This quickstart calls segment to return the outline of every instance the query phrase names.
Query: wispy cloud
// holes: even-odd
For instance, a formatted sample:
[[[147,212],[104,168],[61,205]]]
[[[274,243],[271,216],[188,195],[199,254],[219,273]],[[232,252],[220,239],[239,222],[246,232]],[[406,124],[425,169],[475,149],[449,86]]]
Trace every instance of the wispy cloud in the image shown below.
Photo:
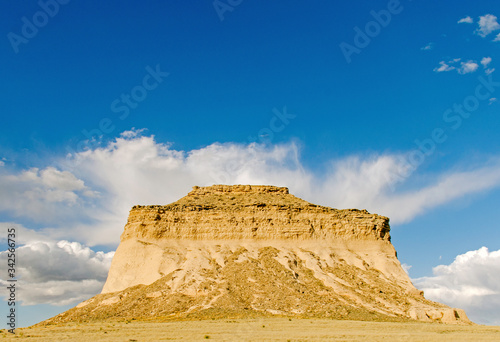
[[[405,263],[402,263],[401,266],[405,272],[405,273],[409,274],[409,272],[412,267],[412,266]]]
[[[484,37],[495,31],[500,29],[500,25],[497,21],[497,17],[491,14],[487,14],[479,17],[478,28],[476,32],[479,36]]]
[[[436,181],[421,188],[416,190],[403,193],[389,194],[380,194],[379,200],[384,202],[377,205],[372,204],[377,207],[378,212],[389,213],[394,222],[407,222],[415,217],[444,204],[467,195],[482,192],[500,186],[500,163],[496,163],[494,166],[484,167],[465,172],[455,172],[441,175]]]
[[[413,279],[415,286],[424,291],[426,298],[464,309],[472,320],[478,323],[500,325],[500,314],[498,310],[500,306],[500,250],[491,252],[486,247],[459,255],[455,259],[450,265],[440,265],[433,269],[433,276]]]
[[[425,46],[421,48],[421,50],[428,51],[428,50],[432,50],[434,47],[434,43],[431,42],[429,43]]]
[[[440,66],[435,68],[433,71],[438,72],[446,72],[451,71],[456,69],[455,67],[448,64],[449,62],[448,63],[444,61],[441,61],[439,62]]]
[[[467,16],[465,17],[460,19],[457,23],[470,23],[468,24],[473,23],[473,19],[469,16]]]

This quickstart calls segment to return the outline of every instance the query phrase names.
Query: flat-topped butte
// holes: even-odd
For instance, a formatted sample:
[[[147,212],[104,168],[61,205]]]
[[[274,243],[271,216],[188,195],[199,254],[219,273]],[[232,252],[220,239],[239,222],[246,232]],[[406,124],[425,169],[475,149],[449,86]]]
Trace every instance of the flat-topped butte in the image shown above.
[[[83,321],[108,321],[120,319],[171,320],[181,319],[240,318],[277,316],[387,321],[385,320],[417,320],[459,324],[470,324],[464,311],[425,299],[422,292],[416,289],[401,266],[389,236],[389,218],[355,209],[340,210],[312,204],[289,194],[285,187],[238,185],[234,186],[216,185],[208,187],[196,187],[186,196],[171,204],[152,206],[136,206],[132,209],[111,265],[102,293],[41,324]]]
[[[368,213],[366,210],[350,209],[341,210],[313,204],[291,195],[286,187],[240,185],[231,186],[223,185],[215,185],[208,187],[196,187],[186,196],[177,201],[167,205],[134,206],[131,211],[128,222],[122,235],[122,241],[131,237],[165,239],[270,239],[373,239],[390,241],[390,229],[388,217]]]

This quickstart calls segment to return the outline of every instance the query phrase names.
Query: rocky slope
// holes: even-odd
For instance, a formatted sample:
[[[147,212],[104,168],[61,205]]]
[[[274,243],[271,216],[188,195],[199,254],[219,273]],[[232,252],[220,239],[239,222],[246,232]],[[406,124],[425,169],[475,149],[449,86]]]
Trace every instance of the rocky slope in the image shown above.
[[[268,186],[220,186],[195,187],[188,195],[176,202],[165,206],[135,206],[131,211],[114,258],[102,293],[45,322],[87,321],[120,318],[163,319],[232,317],[249,317],[271,315],[373,320],[401,320],[412,319],[453,323],[470,323],[464,311],[426,300],[421,292],[414,288],[408,276],[402,269],[390,240],[389,219],[363,210],[339,210],[312,204],[289,194],[287,188]]]

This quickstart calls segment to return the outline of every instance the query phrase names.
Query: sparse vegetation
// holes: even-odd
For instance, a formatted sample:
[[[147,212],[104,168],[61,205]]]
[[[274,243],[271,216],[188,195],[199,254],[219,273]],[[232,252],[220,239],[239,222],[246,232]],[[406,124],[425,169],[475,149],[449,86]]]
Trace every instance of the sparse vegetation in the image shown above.
[[[294,319],[292,323],[288,318],[260,318],[229,320],[225,319],[190,321],[171,321],[167,323],[155,322],[145,322],[138,320],[123,322],[115,322],[115,329],[103,332],[101,328],[105,327],[108,323],[67,324],[51,325],[44,327],[19,328],[15,337],[10,334],[4,335],[1,340],[20,341],[24,340],[36,342],[49,341],[60,341],[64,340],[82,342],[107,340],[132,342],[165,340],[174,341],[187,341],[203,339],[234,341],[244,340],[259,341],[304,341],[315,340],[382,341],[408,341],[412,340],[429,342],[482,341],[497,341],[500,334],[500,327],[451,325],[413,322],[380,322],[344,321],[320,319]]]

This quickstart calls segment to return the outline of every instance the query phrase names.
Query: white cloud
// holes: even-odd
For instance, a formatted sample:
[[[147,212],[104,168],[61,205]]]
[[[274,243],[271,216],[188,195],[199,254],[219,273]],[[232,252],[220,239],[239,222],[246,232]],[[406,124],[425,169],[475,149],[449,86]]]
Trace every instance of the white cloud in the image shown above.
[[[500,325],[500,319],[500,266],[500,250],[491,252],[485,247],[469,252],[457,256],[450,265],[439,265],[433,269],[434,276],[412,279],[415,286],[424,291],[426,298],[446,304],[450,306],[464,309],[468,315],[470,319],[478,323]]]
[[[6,232],[10,228],[15,228],[16,240],[17,245],[21,245],[33,243],[38,242],[57,242],[51,235],[49,231],[43,230],[35,230],[27,228],[20,224],[12,222],[0,222],[0,231]],[[0,242],[7,242],[7,235],[0,235]]]
[[[420,49],[422,50],[429,50],[433,49],[434,45],[434,43],[430,42],[432,43],[429,43],[425,46]]]
[[[492,32],[500,29],[500,25],[497,21],[497,17],[491,14],[487,14],[483,16],[480,16],[478,24],[479,27],[476,32],[482,37],[486,37],[488,35]]]
[[[79,180],[85,181],[89,191],[99,190],[101,196],[78,204],[72,213],[75,222],[60,223],[58,215],[43,232],[53,240],[83,241],[86,245],[117,245],[131,206],[138,204],[168,204],[186,195],[194,185],[204,186],[215,184],[271,184],[289,187],[292,193],[311,202],[338,208],[358,208],[388,216],[393,223],[407,222],[429,210],[467,195],[491,189],[500,185],[500,161],[493,161],[488,164],[466,172],[446,172],[430,178],[428,182],[411,189],[411,179],[407,178],[406,154],[392,154],[353,156],[324,162],[327,168],[322,174],[317,174],[302,165],[299,146],[294,143],[275,145],[216,143],[202,148],[189,151],[176,151],[167,144],[157,143],[153,136],[135,136],[129,139],[124,136],[104,147],[79,153],[70,159],[61,161],[57,169],[70,171]],[[36,207],[43,207],[46,198],[37,199],[43,204],[35,204],[31,199],[23,197],[25,204],[32,204]],[[55,208],[65,212],[71,209],[63,202],[57,202]],[[400,184],[411,190],[398,191]],[[19,171],[21,176],[27,171]],[[70,184],[79,184],[73,180]]]
[[[409,274],[409,272],[412,267],[412,266],[405,263],[401,264],[401,266],[405,272],[405,273]]]
[[[60,171],[53,167],[48,167],[42,170],[34,168],[16,173],[10,172],[5,169],[0,169],[0,206],[2,211],[7,211],[12,215],[16,217],[27,217],[42,223],[48,220],[58,220],[64,216],[73,215],[85,197],[95,196],[95,192],[89,190],[85,185],[83,181],[67,171]]]
[[[464,74],[471,73],[475,72],[479,66],[477,62],[473,60],[469,60],[464,62],[461,62],[461,58],[457,58],[447,61],[439,61],[440,66],[432,70],[438,72],[446,72],[450,71],[455,70],[460,74]],[[486,57],[481,61],[487,64],[491,61],[491,58]],[[459,61],[461,64],[458,65]],[[489,62],[488,59],[489,58]]]
[[[496,42],[500,41],[500,32],[494,39],[493,41]]]
[[[326,181],[320,185],[318,190],[314,194],[315,199],[321,199],[320,203],[336,207],[349,208],[365,208],[371,211],[390,217],[392,223],[400,223],[407,222],[429,210],[469,194],[483,191],[500,186],[500,161],[495,161],[491,165],[464,172],[452,172],[433,177],[433,181],[416,189],[402,192],[392,191],[393,186],[397,186],[398,178],[395,171],[401,168],[400,156],[394,155],[387,155],[368,158],[363,160],[358,157],[349,158],[335,163],[333,168],[326,177]]]
[[[438,72],[445,72],[450,71],[455,69],[455,67],[448,65],[447,62],[443,61],[442,61],[438,63],[440,64],[440,66],[435,68],[433,71]]]
[[[482,59],[480,63],[483,65],[484,69],[485,68],[489,65],[490,62],[491,64],[492,58],[490,57],[485,57],[483,58]]]
[[[483,57],[480,63],[482,64],[484,69],[485,74],[488,75],[494,72],[495,70],[495,68],[488,68],[488,65],[491,63],[492,59],[491,57]]]
[[[137,129],[133,128],[131,130],[122,132],[121,135],[121,137],[128,139],[134,138],[140,136],[141,134],[142,133],[146,131],[146,129],[145,128],[141,129]]]
[[[72,174],[70,172],[66,171],[61,172],[52,167],[48,167],[40,172],[40,180],[47,188],[51,188],[60,190],[67,191],[81,190],[85,188],[83,180],[78,179]]]
[[[457,23],[473,23],[473,19],[469,16],[467,16],[463,18],[458,21]]]
[[[60,241],[56,242],[34,241],[15,249],[18,258],[17,271],[18,283],[22,293],[21,301],[25,305],[47,304],[62,305],[72,304],[89,298],[100,292],[105,281],[114,252],[95,252],[89,248],[77,242]],[[1,263],[0,270],[1,274],[7,274],[6,263]],[[8,251],[0,252],[0,259],[5,260]],[[1,280],[2,287],[8,282]]]
[[[87,280],[75,281],[52,281],[33,283],[28,283],[24,281],[18,281],[18,285],[22,294],[21,305],[31,305],[48,304],[56,306],[73,305],[77,304],[94,296],[100,293],[105,282],[92,279],[85,279]],[[0,281],[1,286],[9,285],[4,281]]]
[[[394,222],[407,222],[417,216],[422,214],[428,210],[456,199],[461,198],[467,195],[484,191],[500,186],[500,166],[498,163],[493,166],[479,168],[472,171],[464,172],[456,172],[442,175],[438,177],[436,181],[420,189],[403,193],[399,193],[387,196],[380,196],[380,201],[387,201],[376,206],[378,211],[389,215]]]
[[[466,62],[461,62],[461,65],[459,69],[458,68],[458,73],[461,74],[473,73],[474,72],[478,69],[479,65],[474,61],[470,60]]]
[[[495,97],[489,99],[489,103],[490,105],[495,102],[497,102],[497,98],[493,98]]]

